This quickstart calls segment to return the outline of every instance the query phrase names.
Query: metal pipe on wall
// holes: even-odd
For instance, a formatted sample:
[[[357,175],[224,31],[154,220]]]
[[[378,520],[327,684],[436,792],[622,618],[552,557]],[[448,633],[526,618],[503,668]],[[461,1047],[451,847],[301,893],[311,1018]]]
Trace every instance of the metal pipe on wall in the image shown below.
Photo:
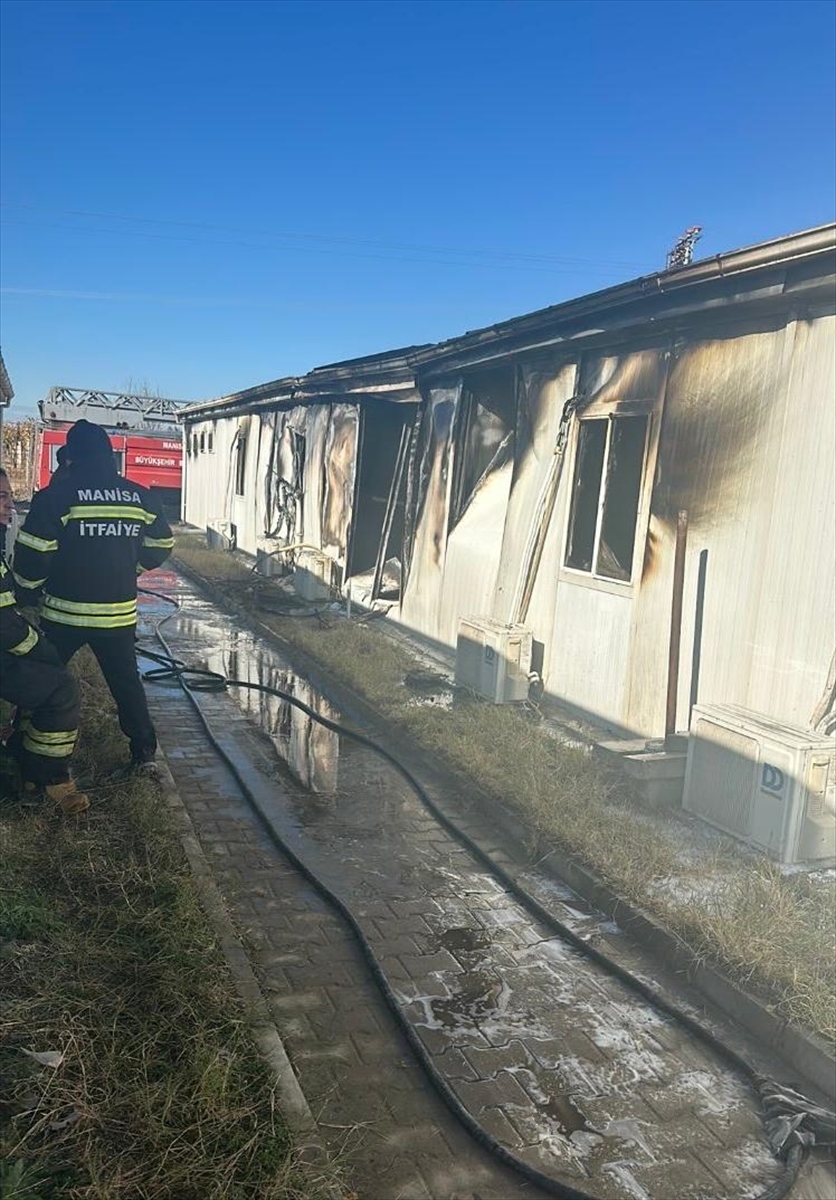
[[[684,582],[688,526],[688,512],[680,509],[677,518],[669,649],[665,736],[667,741],[675,735],[680,658],[680,651]]]
[[[692,657],[692,666],[688,725],[690,730],[691,713],[699,698],[699,682],[701,663],[702,641],[708,554],[708,549],[700,550],[697,584],[694,635]]]

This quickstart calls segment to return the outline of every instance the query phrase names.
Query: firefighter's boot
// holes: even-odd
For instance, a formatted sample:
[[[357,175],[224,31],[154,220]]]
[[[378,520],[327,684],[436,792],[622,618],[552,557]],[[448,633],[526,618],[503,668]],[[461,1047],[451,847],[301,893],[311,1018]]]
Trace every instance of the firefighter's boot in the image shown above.
[[[80,791],[76,783],[71,780],[59,783],[46,785],[44,789],[46,796],[57,804],[62,813],[66,815],[77,815],[89,808],[89,798],[84,792]]]

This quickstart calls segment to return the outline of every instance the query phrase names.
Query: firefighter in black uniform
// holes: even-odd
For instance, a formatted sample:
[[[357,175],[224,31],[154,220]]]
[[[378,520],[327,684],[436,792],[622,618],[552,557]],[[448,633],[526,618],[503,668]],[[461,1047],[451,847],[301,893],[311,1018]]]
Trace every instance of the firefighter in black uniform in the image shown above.
[[[88,798],[71,779],[69,768],[78,733],[79,698],[77,685],[61,661],[55,648],[27,622],[16,608],[11,571],[0,551],[0,697],[18,707],[16,730],[9,742],[19,763],[25,791],[36,792],[42,789],[67,814],[78,814],[89,806]],[[13,512],[11,489],[5,472],[0,468],[0,526],[5,530]]]
[[[67,473],[34,496],[27,518],[16,539],[14,569],[18,600],[22,605],[36,604],[42,592],[41,625],[65,663],[84,645],[90,645],[116,703],[121,729],[129,740],[132,767],[153,776],[157,741],[138,671],[134,647],[137,616],[136,575],[160,565],[174,548],[171,530],[150,491],[118,475],[109,438],[103,428],[81,419],[70,428],[66,443]]]

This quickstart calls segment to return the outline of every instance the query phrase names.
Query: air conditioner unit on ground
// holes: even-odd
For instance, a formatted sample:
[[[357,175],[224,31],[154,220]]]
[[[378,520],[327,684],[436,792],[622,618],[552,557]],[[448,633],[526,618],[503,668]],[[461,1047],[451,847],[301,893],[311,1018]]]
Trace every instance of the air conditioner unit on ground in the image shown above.
[[[234,523],[216,518],[206,526],[206,537],[208,549],[235,550],[237,543],[237,529]]]
[[[711,824],[765,852],[785,865],[834,859],[836,852],[836,748],[832,739],[777,722],[734,705],[704,705],[693,709],[682,807]]]
[[[272,578],[286,574],[288,570],[287,565],[287,556],[283,555],[261,548],[257,548],[255,569],[257,573],[267,578]]]
[[[314,602],[330,600],[334,587],[334,569],[336,564],[332,558],[323,552],[311,550],[301,550],[298,554],[294,574],[294,590],[303,599]]]
[[[457,642],[455,680],[458,686],[468,688],[497,704],[524,701],[529,695],[532,647],[532,634],[530,630],[518,624],[504,624],[490,618],[471,617],[460,619]]]

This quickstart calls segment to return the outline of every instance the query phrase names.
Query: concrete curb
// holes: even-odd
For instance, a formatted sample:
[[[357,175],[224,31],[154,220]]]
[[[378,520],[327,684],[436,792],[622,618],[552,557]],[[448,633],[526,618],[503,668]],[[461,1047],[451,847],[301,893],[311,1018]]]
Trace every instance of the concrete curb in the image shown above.
[[[681,975],[732,1020],[744,1026],[771,1053],[779,1055],[788,1066],[788,1080],[812,1089],[830,1105],[836,1103],[836,1060],[822,1040],[789,1024],[715,968],[700,960],[696,954],[654,919],[626,901],[570,856],[556,848],[540,866],[620,924],[636,942]],[[222,608],[235,613],[245,626],[280,650],[294,668],[304,673],[312,684],[348,718],[368,729],[380,730],[384,719],[370,704],[346,685],[334,680],[323,665],[271,629],[176,557],[173,565]],[[427,752],[400,728],[398,751],[404,763],[443,790],[444,782],[457,777],[450,766],[442,771],[428,759]],[[477,790],[481,800],[487,805],[494,820],[521,845],[525,843],[523,820],[501,808],[490,795]]]
[[[217,933],[222,953],[233,977],[237,991],[244,1004],[253,1039],[260,1053],[272,1071],[278,1106],[295,1140],[295,1154],[302,1163],[313,1166],[330,1162],[329,1156],[306,1098],[296,1077],[253,970],[247,953],[237,934],[168,763],[160,748],[158,764],[165,801],[177,824],[180,841],[198,890],[201,904]],[[344,1200],[342,1191],[334,1185],[328,1192],[331,1200]]]

